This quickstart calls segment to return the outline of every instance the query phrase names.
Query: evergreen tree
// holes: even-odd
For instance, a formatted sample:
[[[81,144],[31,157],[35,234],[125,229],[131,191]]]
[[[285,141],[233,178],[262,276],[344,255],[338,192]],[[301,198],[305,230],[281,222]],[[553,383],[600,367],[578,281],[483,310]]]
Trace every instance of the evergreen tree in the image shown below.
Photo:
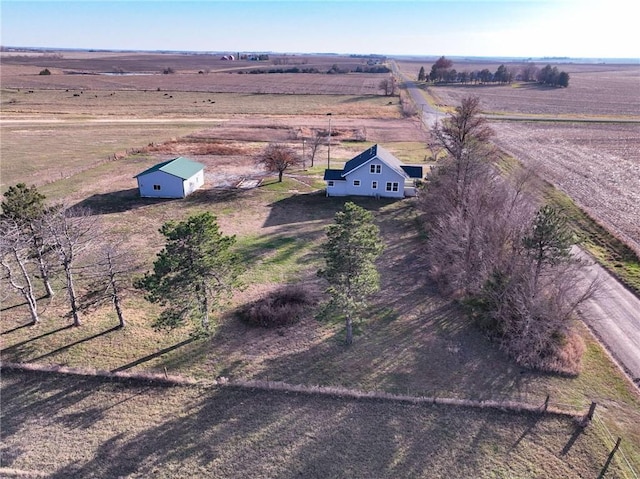
[[[331,305],[336,307],[345,316],[346,334],[346,343],[350,345],[353,341],[353,321],[355,316],[367,303],[367,296],[379,290],[379,275],[375,263],[384,247],[379,235],[379,229],[374,223],[372,214],[351,202],[347,202],[341,211],[335,214],[335,223],[327,228],[327,240],[323,246],[326,268],[317,273],[327,280],[329,284],[327,291],[331,297]]]
[[[205,332],[209,331],[209,312],[226,296],[239,286],[238,278],[241,271],[240,258],[230,250],[236,241],[235,236],[224,236],[220,231],[214,215],[207,212],[191,216],[181,223],[167,222],[159,230],[166,239],[166,246],[157,256],[152,273],[148,273],[136,282],[136,286],[147,291],[146,298],[150,301],[167,307],[156,321],[155,326],[160,329],[170,329],[180,326],[188,319],[200,320],[201,326]]]
[[[24,237],[29,246],[31,256],[37,261],[40,277],[43,283],[47,297],[53,296],[54,292],[51,284],[49,271],[48,254],[52,251],[46,241],[43,220],[49,209],[45,204],[46,197],[37,190],[36,186],[27,187],[23,182],[11,187],[4,193],[4,198],[1,204],[2,212],[0,220],[10,220],[18,229]]]
[[[540,274],[544,265],[555,265],[568,258],[570,254],[570,249],[574,241],[574,237],[567,225],[565,217],[557,210],[551,206],[545,205],[539,209],[534,220],[530,235],[523,237],[523,244],[527,252],[533,263],[534,269],[534,285],[537,285]]]
[[[425,81],[426,79],[426,75],[425,71],[424,66],[421,66],[418,76],[418,81]]]

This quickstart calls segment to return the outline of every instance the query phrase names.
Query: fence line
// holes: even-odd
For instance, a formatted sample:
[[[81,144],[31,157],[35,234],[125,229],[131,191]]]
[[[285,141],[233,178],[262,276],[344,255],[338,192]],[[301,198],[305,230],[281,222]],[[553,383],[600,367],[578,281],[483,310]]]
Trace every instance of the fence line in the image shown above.
[[[277,381],[249,380],[233,380],[220,383],[226,386],[276,391],[285,391],[313,395],[341,397],[357,399],[381,400],[422,404],[446,405],[482,409],[491,409],[521,413],[524,412],[531,413],[546,414],[576,419],[584,416],[585,410],[578,411],[573,407],[568,408],[550,407],[548,398],[538,403],[533,403],[510,400],[477,400],[438,396],[399,394],[382,391],[368,391],[352,389],[338,386],[316,386],[298,385]]]
[[[623,447],[626,442],[622,442],[617,450],[617,457],[622,457],[622,460],[618,461],[621,465],[627,464],[625,465],[631,473],[634,479],[640,478],[624,452]],[[595,412],[593,419],[593,423],[598,425],[606,434],[611,441],[614,446],[616,442],[614,435],[610,432],[608,428],[600,416],[598,412]]]
[[[578,411],[575,406],[559,403],[550,406],[550,395],[536,403],[529,401],[499,400],[474,400],[440,396],[418,395],[402,394],[373,390],[369,391],[353,389],[337,386],[312,386],[265,380],[229,380],[223,377],[212,381],[202,381],[166,374],[125,372],[115,373],[89,369],[39,365],[40,364],[1,363],[0,370],[17,370],[25,372],[39,373],[43,372],[66,375],[90,376],[119,381],[144,381],[147,385],[168,386],[201,386],[208,387],[215,386],[265,390],[270,391],[286,391],[295,393],[331,397],[337,397],[361,400],[377,400],[415,404],[425,404],[442,405],[480,409],[489,409],[519,413],[528,413],[543,414],[575,419],[584,418],[587,413],[585,409]],[[629,471],[634,479],[640,478],[624,452],[624,441],[615,453],[619,459],[618,464]],[[605,431],[607,437],[615,445],[616,440],[600,416],[595,410],[591,423]]]

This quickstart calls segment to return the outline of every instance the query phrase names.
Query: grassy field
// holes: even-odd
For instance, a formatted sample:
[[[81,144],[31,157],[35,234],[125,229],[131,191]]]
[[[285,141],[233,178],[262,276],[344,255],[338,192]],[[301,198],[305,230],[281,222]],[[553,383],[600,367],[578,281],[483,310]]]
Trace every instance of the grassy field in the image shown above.
[[[217,215],[223,233],[237,235],[237,247],[246,264],[245,287],[219,312],[214,336],[194,341],[185,329],[162,334],[149,328],[159,310],[133,291],[124,302],[128,327],[117,331],[115,314],[106,308],[86,313],[83,328],[68,327],[64,294],[39,302],[44,321],[36,327],[25,327],[29,313],[15,299],[3,298],[1,360],[85,367],[111,371],[158,371],[209,380],[221,376],[237,379],[276,380],[309,385],[334,385],[359,389],[477,399],[515,399],[540,405],[549,394],[551,403],[584,410],[592,400],[599,402],[598,414],[610,430],[624,439],[622,450],[636,468],[640,470],[640,400],[637,393],[585,328],[581,331],[587,346],[581,375],[572,378],[541,374],[517,368],[464,319],[456,304],[441,300],[422,272],[421,233],[411,200],[398,202],[363,198],[356,201],[374,213],[387,247],[379,265],[383,287],[357,327],[355,345],[345,348],[341,321],[314,319],[318,310],[310,310],[298,325],[272,330],[252,328],[236,319],[235,308],[269,293],[283,283],[298,282],[321,295],[323,285],[315,274],[321,264],[319,250],[325,229],[345,199],[326,198],[321,189],[326,150],[321,151],[315,167],[305,171],[292,171],[282,184],[257,169],[253,157],[272,136],[293,142],[296,126],[327,127],[325,112],[310,116],[297,105],[307,97],[287,96],[276,116],[229,115],[226,122],[200,116],[149,121],[156,112],[153,101],[142,122],[92,121],[84,115],[101,116],[89,106],[73,110],[60,96],[59,103],[82,117],[57,123],[55,103],[26,113],[13,112],[26,123],[2,122],[3,187],[19,180],[38,183],[49,199],[91,207],[103,226],[122,237],[122,246],[139,255],[141,272],[149,268],[163,241],[157,230],[165,222],[207,210]],[[223,388],[156,388],[108,383],[93,379],[3,374],[3,467],[17,470],[38,470],[54,477],[183,477],[205,475],[216,477],[363,477],[595,477],[612,445],[606,431],[593,427],[578,435],[572,422],[486,411],[434,408]],[[360,111],[364,118],[335,119],[334,127],[347,133],[367,125],[367,142],[335,141],[331,161],[334,168],[377,140],[404,161],[421,164],[426,154],[421,131],[411,119],[401,121],[397,106],[377,98],[332,95],[315,98],[317,111]],[[183,201],[154,201],[138,198],[132,176],[161,159],[182,153],[206,164],[206,188]],[[261,187],[251,190],[221,188],[223,182],[254,175],[264,179]],[[630,477],[618,458],[609,477]],[[6,163],[6,157],[34,158],[23,166]],[[125,104],[118,105],[105,118],[119,119]],[[255,105],[271,100],[269,95],[251,95]],[[47,92],[34,92],[34,98],[46,98]]]
[[[108,382],[96,378],[58,377],[37,373],[3,373],[3,461],[0,475],[11,477],[91,478],[104,477],[168,477],[263,478],[283,477],[328,478],[468,477],[487,478],[553,478],[595,477],[607,456],[592,428],[583,431],[570,419],[512,414],[494,411],[405,404],[374,400],[357,400],[225,387],[156,387]],[[624,477],[622,471],[613,463],[607,478]]]
[[[58,297],[50,303],[43,301],[45,320],[36,328],[20,328],[27,314],[19,308],[3,312],[3,360],[80,366],[117,371],[167,371],[200,378],[226,377],[354,387],[359,389],[480,399],[515,399],[539,405],[549,393],[553,403],[583,410],[593,399],[604,406],[600,413],[610,428],[625,438],[625,452],[637,465],[640,453],[634,445],[640,443],[640,436],[635,426],[640,420],[640,402],[633,389],[585,329],[583,334],[588,346],[581,375],[571,379],[523,371],[501,354],[465,320],[455,305],[442,300],[421,278],[419,255],[407,257],[407,251],[419,252],[420,233],[411,203],[362,200],[361,204],[374,212],[386,242],[387,253],[380,265],[384,287],[367,312],[368,323],[358,323],[356,342],[351,348],[344,347],[342,324],[337,321],[316,321],[312,312],[298,325],[273,331],[248,327],[233,315],[234,306],[256,298],[284,282],[298,281],[317,291],[322,288],[314,273],[320,265],[318,247],[324,229],[344,200],[329,198],[311,191],[291,194],[289,189],[302,187],[290,178],[283,185],[267,182],[265,187],[224,198],[199,194],[187,202],[170,202],[143,206],[145,214],[117,213],[105,214],[126,235],[127,243],[151,260],[150,252],[160,248],[159,234],[151,234],[166,218],[178,219],[205,207],[218,215],[224,231],[239,235],[238,249],[245,259],[247,287],[221,315],[215,336],[194,342],[185,329],[169,334],[152,331],[149,325],[158,311],[134,295],[124,302],[128,325],[124,330],[112,329],[117,323],[113,313],[105,309],[89,315],[83,328],[70,328],[58,318],[64,310],[64,298]],[[605,454],[606,433],[596,432]]]

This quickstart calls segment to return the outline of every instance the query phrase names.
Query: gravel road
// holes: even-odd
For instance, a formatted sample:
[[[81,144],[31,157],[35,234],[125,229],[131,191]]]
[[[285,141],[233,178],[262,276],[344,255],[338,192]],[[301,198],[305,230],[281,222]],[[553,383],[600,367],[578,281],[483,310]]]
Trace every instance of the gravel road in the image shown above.
[[[640,387],[640,300],[628,290],[603,268],[597,264],[584,252],[576,248],[573,252],[588,264],[585,270],[585,283],[599,277],[600,286],[594,296],[585,302],[580,309],[580,316],[637,386]],[[394,68],[395,73],[401,77],[418,108],[422,109],[423,123],[430,128],[437,119],[437,112],[430,107],[415,84]]]
[[[597,277],[600,285],[593,297],[588,300],[581,306],[580,315],[583,320],[592,330],[638,387],[640,387],[640,300],[622,285],[610,274],[603,268],[594,262],[585,252],[574,248],[574,253],[588,264],[585,270],[585,281],[590,281]]]

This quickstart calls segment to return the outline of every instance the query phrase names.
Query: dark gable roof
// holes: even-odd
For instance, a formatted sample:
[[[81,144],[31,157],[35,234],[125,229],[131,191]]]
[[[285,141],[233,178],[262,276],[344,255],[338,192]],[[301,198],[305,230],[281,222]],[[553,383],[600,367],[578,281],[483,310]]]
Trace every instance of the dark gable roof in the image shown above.
[[[376,157],[385,164],[400,175],[407,177],[408,173],[403,169],[400,161],[391,153],[382,147],[376,144],[346,163],[343,172],[343,176],[347,175]]]
[[[397,158],[384,148],[376,144],[372,146],[352,159],[345,163],[343,170],[329,169],[325,169],[324,180],[328,181],[344,180],[347,175],[365,164],[376,157],[400,175],[405,177],[414,178],[422,178],[422,166],[411,166],[403,165]]]
[[[423,170],[421,166],[415,166],[401,165],[402,170],[403,170],[408,174],[410,178],[419,178],[421,179],[423,175]]]
[[[342,177],[343,171],[344,170],[329,169],[325,169],[324,178],[325,181],[329,181],[344,180],[343,175]]]
[[[363,152],[347,162],[344,166],[343,173],[345,175],[351,171],[361,166],[370,160],[377,155],[378,145],[374,145]]]

